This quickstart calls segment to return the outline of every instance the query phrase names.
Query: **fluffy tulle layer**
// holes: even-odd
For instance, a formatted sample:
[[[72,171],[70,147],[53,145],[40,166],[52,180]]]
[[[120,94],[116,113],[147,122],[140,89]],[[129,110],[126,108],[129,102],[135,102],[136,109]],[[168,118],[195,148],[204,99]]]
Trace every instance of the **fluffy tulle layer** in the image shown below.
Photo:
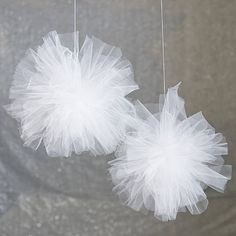
[[[117,159],[110,162],[111,166],[110,171],[114,185],[114,189],[119,195],[123,203],[136,210],[143,208],[153,211],[155,216],[164,221],[175,219],[178,212],[189,210],[193,214],[199,214],[207,208],[208,202],[204,189],[208,186],[220,192],[224,191],[225,186],[231,175],[231,166],[223,165],[224,161],[221,156],[227,154],[227,144],[221,133],[215,133],[214,128],[210,126],[201,113],[188,117],[185,114],[184,102],[177,94],[178,86],[169,89],[165,97],[161,94],[159,106],[155,105],[150,106],[152,110],[160,111],[152,114],[140,103],[136,104],[137,115],[139,116],[139,120],[137,124],[137,131],[129,134],[125,141],[116,153]]]
[[[134,111],[134,106],[124,97],[138,87],[133,79],[133,73],[130,63],[122,58],[122,54],[120,49],[108,45],[98,39],[86,37],[82,47],[79,51],[78,33],[59,35],[55,32],[50,32],[44,39],[43,45],[38,47],[36,51],[29,50],[26,56],[20,63],[17,68],[12,86],[10,90],[10,98],[13,102],[6,107],[9,113],[21,123],[21,136],[26,146],[31,146],[36,150],[42,141],[49,156],[70,156],[73,151],[78,154],[85,151],[89,151],[95,154],[107,154],[113,152],[120,140],[125,136],[126,130],[132,123],[131,117]],[[77,42],[74,46],[74,38]]]

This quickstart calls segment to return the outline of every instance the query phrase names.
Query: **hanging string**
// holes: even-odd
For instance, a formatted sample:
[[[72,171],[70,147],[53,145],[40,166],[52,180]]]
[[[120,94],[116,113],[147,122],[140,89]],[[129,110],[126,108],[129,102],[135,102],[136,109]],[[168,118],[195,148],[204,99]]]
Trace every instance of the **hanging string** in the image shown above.
[[[73,23],[74,27],[74,53],[76,53],[77,48],[76,44],[77,46],[77,32],[76,34],[77,30],[77,0],[74,0],[74,8],[73,6],[74,10],[74,25]]]
[[[162,68],[163,80],[163,84],[164,96],[166,92],[166,74],[165,57],[165,45],[164,28],[164,15],[163,4],[163,0],[161,0],[161,36],[162,52]]]

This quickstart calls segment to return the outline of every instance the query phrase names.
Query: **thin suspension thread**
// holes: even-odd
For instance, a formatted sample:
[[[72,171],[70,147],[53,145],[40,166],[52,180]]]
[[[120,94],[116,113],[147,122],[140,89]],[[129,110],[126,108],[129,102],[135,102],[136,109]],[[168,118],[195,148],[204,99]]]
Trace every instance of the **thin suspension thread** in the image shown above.
[[[164,95],[166,92],[166,73],[165,56],[165,44],[164,27],[164,15],[163,4],[163,0],[161,0],[161,36],[162,52],[162,69],[163,81],[163,85]]]
[[[74,10],[74,54],[76,51],[76,45],[77,41],[76,43],[77,39],[77,0],[74,0],[74,8],[73,6]]]

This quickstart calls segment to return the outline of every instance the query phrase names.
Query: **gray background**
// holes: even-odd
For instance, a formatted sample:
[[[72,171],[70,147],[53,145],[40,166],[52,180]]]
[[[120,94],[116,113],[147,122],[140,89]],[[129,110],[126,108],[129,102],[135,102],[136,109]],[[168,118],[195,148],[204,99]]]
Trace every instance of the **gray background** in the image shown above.
[[[138,213],[120,205],[119,200],[111,193],[112,185],[107,170],[107,161],[114,156],[102,157],[74,156],[68,159],[47,157],[42,147],[36,152],[24,147],[20,139],[16,122],[7,115],[1,105],[0,110],[0,236],[119,236],[133,235],[142,236],[160,235],[169,236],[181,235],[236,236],[236,182],[234,178],[230,183],[225,194],[221,194],[208,190],[210,202],[207,212],[199,216],[190,216],[190,214],[179,214],[175,222],[162,223],[149,215]],[[236,0],[165,0],[167,84],[172,87],[179,81],[183,81],[180,92],[186,101],[187,113],[191,114],[201,110],[214,127],[226,136],[230,147],[230,154],[226,162],[235,165],[236,123],[236,28]],[[78,25],[83,38],[85,34],[94,35],[108,43],[121,47],[125,56],[131,61],[134,67],[136,80],[142,89],[132,94],[132,98],[138,98],[143,102],[151,102],[158,101],[158,97],[163,88],[161,76],[160,9],[160,0],[78,0]],[[0,105],[8,103],[8,91],[16,65],[29,47],[34,47],[42,42],[41,38],[51,30],[56,30],[61,33],[73,31],[73,2],[68,0],[0,0]]]

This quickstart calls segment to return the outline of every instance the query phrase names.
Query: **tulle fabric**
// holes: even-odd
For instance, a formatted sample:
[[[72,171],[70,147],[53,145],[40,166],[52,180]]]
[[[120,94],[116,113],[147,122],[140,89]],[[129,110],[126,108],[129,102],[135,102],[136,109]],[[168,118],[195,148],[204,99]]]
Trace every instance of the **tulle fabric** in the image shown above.
[[[91,151],[94,155],[103,154],[108,154],[114,151],[117,145],[125,136],[127,130],[132,124],[134,108],[131,102],[126,99],[126,95],[139,88],[133,79],[133,73],[131,65],[128,61],[122,58],[122,54],[120,49],[106,44],[98,39],[86,37],[81,49],[79,49],[78,33],[58,35],[55,31],[51,32],[43,39],[44,43],[35,50],[30,49],[25,57],[18,65],[10,91],[11,104],[6,106],[7,111],[20,122],[21,135],[25,145],[37,149],[42,141],[49,156],[70,156],[72,152],[79,154],[85,151]]]
[[[174,220],[178,212],[183,212],[187,209],[193,214],[200,214],[207,208],[208,202],[204,189],[208,186],[220,192],[224,191],[226,183],[231,177],[231,166],[223,165],[224,161],[222,155],[227,155],[227,144],[224,137],[220,133],[216,133],[214,129],[206,120],[200,112],[190,117],[186,116],[184,105],[184,101],[179,97],[177,92],[179,85],[169,89],[166,95],[160,95],[160,104],[147,106],[155,112],[153,114],[143,105],[138,101],[136,105],[137,121],[137,130],[128,134],[125,141],[119,148],[116,153],[116,159],[110,162],[111,166],[110,171],[114,185],[114,189],[119,195],[122,202],[132,208],[136,210],[146,209],[154,212],[155,217],[163,221]]]

